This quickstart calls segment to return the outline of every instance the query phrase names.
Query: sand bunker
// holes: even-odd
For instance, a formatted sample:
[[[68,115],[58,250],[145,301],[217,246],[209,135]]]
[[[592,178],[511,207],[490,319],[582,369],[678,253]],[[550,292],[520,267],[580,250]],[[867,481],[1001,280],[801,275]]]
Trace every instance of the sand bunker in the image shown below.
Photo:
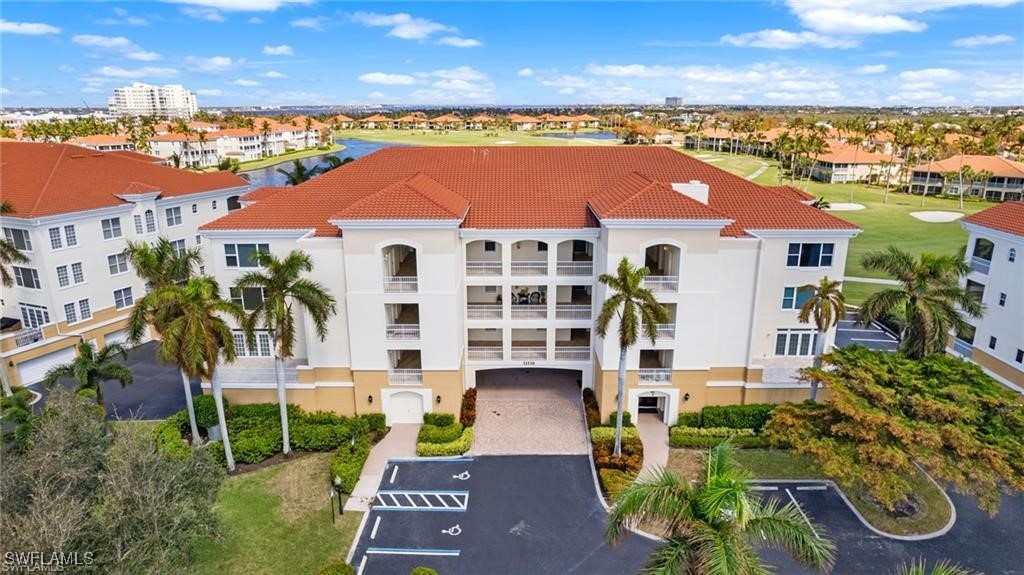
[[[865,205],[854,203],[830,203],[830,206],[825,210],[832,211],[856,211],[865,209]]]
[[[495,142],[496,145],[505,145],[516,144],[516,142],[514,141],[506,140],[503,140]]]
[[[705,162],[710,163],[718,162],[724,160],[721,158],[709,158],[704,160]]]
[[[963,217],[965,215],[959,212],[941,211],[919,211],[917,212],[911,212],[910,215],[918,220],[930,223],[947,223],[955,221]]]
[[[714,156],[715,155],[707,154],[695,154],[693,157],[700,159],[707,158],[713,158]]]

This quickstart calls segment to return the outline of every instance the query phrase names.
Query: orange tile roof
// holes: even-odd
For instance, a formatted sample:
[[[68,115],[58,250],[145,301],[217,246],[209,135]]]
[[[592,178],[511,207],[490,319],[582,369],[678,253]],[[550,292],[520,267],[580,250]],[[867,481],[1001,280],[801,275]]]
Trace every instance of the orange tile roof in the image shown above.
[[[963,221],[969,223],[1015,235],[1024,237],[1024,202],[1016,201],[1009,201],[966,217]]]
[[[149,163],[163,163],[167,161],[167,159],[140,152],[128,150],[118,150],[116,151],[110,151],[106,153]]]
[[[97,145],[108,144],[124,144],[129,142],[128,138],[120,135],[96,134],[92,135],[75,137],[68,141],[68,143],[80,145],[89,144]]]
[[[375,114],[361,119],[360,122],[388,122],[392,120],[384,115],[379,114]]]
[[[789,185],[781,185],[779,186],[764,186],[768,189],[781,195],[800,201],[810,201],[816,199],[814,195]]]
[[[516,114],[509,114],[508,119],[513,123],[535,123],[539,122],[539,119],[534,117]]]
[[[971,155],[963,155],[962,160],[964,166],[969,166],[974,172],[988,171],[997,176],[1019,178],[1024,178],[1024,163],[1013,161],[997,156]],[[961,165],[961,156],[957,155],[949,158],[912,167],[912,171],[945,173],[946,172],[959,172]]]
[[[264,187],[249,192],[239,197],[239,201],[253,202],[265,199],[271,197],[277,193],[292,189],[289,187]]]
[[[470,207],[462,227],[485,229],[580,228],[596,226],[588,206],[593,198],[602,212],[616,202],[597,198],[634,173],[652,182],[666,184],[699,180],[710,186],[708,206],[672,201],[672,216],[683,215],[683,209],[706,215],[705,208],[713,211],[716,220],[725,217],[735,221],[721,232],[728,236],[744,236],[747,229],[858,229],[855,225],[671,149],[640,147],[391,147],[380,150],[291,189],[288,194],[278,193],[208,224],[203,229],[316,229],[317,235],[338,235],[338,230],[328,221],[355,203],[420,174],[469,202]],[[659,211],[668,200],[663,189],[653,189],[642,194],[645,201],[629,205],[637,218],[646,205],[646,217],[654,219],[664,216]],[[374,201],[374,219],[402,218],[410,215],[403,206]]]
[[[248,185],[244,179],[229,172],[197,173],[164,166],[149,162],[142,162],[119,153],[98,152],[73,145],[0,141],[0,187],[3,191],[3,198],[14,206],[16,217],[32,218],[121,205],[126,202],[117,195],[160,189],[162,197],[173,197]]]
[[[335,215],[333,219],[346,220],[371,220],[388,219],[421,220],[437,219],[444,220],[463,220],[469,207],[468,199],[452,191],[423,173],[417,173],[411,177],[386,187],[378,192],[359,199]]]
[[[354,119],[342,114],[337,114],[333,119],[338,122],[341,123],[348,122],[350,123],[355,121]]]
[[[446,114],[434,118],[429,121],[434,122],[461,122],[462,118],[456,115],[452,114]]]
[[[579,116],[574,117],[574,120],[579,121],[584,121],[588,122],[599,121],[599,118],[593,116],[588,114],[584,114]]]
[[[898,156],[890,156],[890,154],[871,152],[858,146],[836,142],[828,142],[829,151],[818,155],[816,160],[834,164],[840,163],[845,164],[876,164],[884,162],[902,163],[904,161]]]
[[[666,219],[670,220],[695,219],[726,220],[730,219],[707,206],[673,189],[669,183],[652,181],[636,171],[623,177],[588,200],[588,205],[599,219]]]
[[[471,120],[474,122],[478,122],[482,123],[487,122],[492,122],[496,119],[492,117],[485,114],[479,114],[472,117]]]

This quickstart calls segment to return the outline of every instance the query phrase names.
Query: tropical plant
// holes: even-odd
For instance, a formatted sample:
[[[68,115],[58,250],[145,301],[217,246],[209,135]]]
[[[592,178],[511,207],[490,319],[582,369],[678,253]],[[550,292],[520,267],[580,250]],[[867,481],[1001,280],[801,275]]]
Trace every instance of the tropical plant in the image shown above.
[[[0,278],[4,287],[9,287],[13,286],[13,275],[8,267],[16,263],[29,263],[29,258],[22,253],[10,240],[5,237],[0,239]],[[13,206],[9,201],[3,200],[0,204],[0,215],[11,215],[15,213]]]
[[[810,205],[813,207],[822,210],[826,210],[832,207],[830,203],[824,196],[818,196]]]
[[[32,409],[31,404],[32,394],[28,389],[19,388],[9,395],[0,398],[0,418],[4,423],[14,426],[2,433],[2,440],[5,444],[10,441],[19,448],[24,447],[33,430],[32,421]]]
[[[325,173],[354,161],[354,158],[346,156],[344,159],[334,155],[329,155],[324,157],[324,163],[319,165],[315,169],[318,175],[319,174]]]
[[[97,351],[90,342],[82,341],[76,345],[77,357],[70,363],[56,366],[47,371],[42,382],[50,389],[63,378],[74,378],[77,382],[76,392],[88,391],[88,395],[94,394],[98,405],[103,406],[102,381],[117,381],[124,387],[133,383],[133,373],[128,367],[115,361],[115,356],[127,359],[127,350],[120,344],[112,343]]]
[[[618,336],[620,351],[617,384],[616,430],[613,456],[621,456],[623,403],[625,395],[625,382],[626,360],[628,349],[638,342],[641,325],[647,338],[654,344],[657,338],[657,324],[668,322],[669,314],[665,307],[657,301],[652,292],[643,286],[644,279],[651,271],[646,267],[636,267],[624,256],[619,264],[615,275],[603,273],[598,280],[609,288],[610,293],[603,304],[597,320],[597,332],[602,338],[606,337],[614,319],[618,319]]]
[[[737,465],[728,441],[709,450],[704,459],[704,475],[694,484],[665,469],[658,470],[630,485],[617,496],[605,536],[613,545],[625,536],[628,529],[651,523],[666,526],[666,541],[650,558],[644,572],[649,574],[728,575],[760,575],[774,572],[756,553],[756,546],[780,548],[790,552],[795,559],[819,571],[828,571],[834,563],[834,545],[824,535],[823,529],[806,521],[802,511],[795,503],[782,504],[775,498],[758,499],[753,493],[748,474]]]
[[[313,271],[312,259],[304,252],[295,250],[280,259],[268,253],[258,252],[255,257],[255,263],[263,269],[246,273],[236,281],[235,286],[238,290],[254,289],[262,291],[262,301],[246,316],[242,325],[251,346],[255,340],[254,331],[261,328],[269,332],[274,339],[275,370],[283,440],[283,452],[288,455],[290,448],[284,361],[293,357],[296,330],[293,303],[297,303],[304,308],[313,322],[314,328],[321,341],[327,336],[327,320],[336,313],[336,301],[323,286],[317,282],[301,277],[303,273]]]
[[[319,174],[317,168],[309,169],[299,158],[292,161],[292,169],[288,170],[283,168],[276,169],[277,172],[285,176],[288,185],[295,186],[307,181]]]
[[[930,569],[928,569],[926,560],[914,560],[907,564],[902,565],[895,573],[895,575],[982,575],[975,571],[960,567],[945,560],[934,563]]]
[[[799,289],[811,293],[800,309],[798,320],[802,323],[814,323],[817,331],[814,337],[814,367],[821,367],[821,358],[824,353],[826,334],[846,315],[845,300],[842,291],[842,282],[831,280],[825,275],[817,284],[810,284],[804,285]],[[812,401],[816,400],[818,389],[818,382],[812,379],[810,397]]]
[[[976,318],[983,316],[983,309],[979,300],[960,285],[960,280],[970,270],[961,257],[926,253],[917,258],[895,246],[890,246],[887,250],[871,252],[864,256],[861,263],[867,270],[882,271],[899,281],[901,285],[885,288],[868,296],[859,312],[858,323],[866,325],[893,313],[902,318],[900,349],[910,357],[919,358],[944,350],[950,331],[962,332],[970,328],[961,313]]]

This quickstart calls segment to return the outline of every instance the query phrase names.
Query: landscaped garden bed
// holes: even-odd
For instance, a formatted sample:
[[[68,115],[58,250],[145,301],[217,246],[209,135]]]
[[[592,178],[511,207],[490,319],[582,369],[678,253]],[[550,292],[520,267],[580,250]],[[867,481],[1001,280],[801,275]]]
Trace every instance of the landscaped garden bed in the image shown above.
[[[608,426],[600,425],[600,413],[593,391],[589,389],[583,389],[584,407],[591,438],[593,458],[602,490],[608,499],[612,499],[635,479],[643,464],[643,446],[636,428],[632,423],[628,412],[624,414],[622,434],[622,453],[619,457],[614,455],[615,424],[616,420],[615,414],[610,415]]]
[[[471,388],[465,392],[462,401],[459,420],[457,422],[454,414],[438,413],[429,413],[423,415],[423,423],[418,434],[416,452],[419,457],[450,457],[462,455],[471,449],[474,437],[472,428],[476,417],[476,388]]]

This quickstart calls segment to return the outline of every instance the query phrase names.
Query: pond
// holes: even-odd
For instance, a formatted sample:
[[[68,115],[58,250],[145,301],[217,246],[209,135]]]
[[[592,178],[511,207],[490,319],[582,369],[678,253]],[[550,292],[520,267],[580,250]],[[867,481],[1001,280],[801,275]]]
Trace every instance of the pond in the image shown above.
[[[353,138],[349,139],[335,139],[336,143],[345,146],[343,150],[329,154],[305,158],[300,160],[306,167],[311,169],[324,162],[325,157],[331,155],[341,158],[351,157],[357,159],[385,147],[398,146],[404,145],[386,142],[377,142]],[[285,162],[259,169],[239,172],[239,174],[248,179],[252,185],[253,189],[269,186],[286,186],[287,178],[276,170],[281,169],[291,171],[293,164],[293,160],[286,160]]]
[[[544,137],[568,139],[583,138],[601,140],[616,140],[620,139],[615,133],[607,131],[603,131],[599,132],[584,132],[576,134],[559,132],[551,133],[545,133],[535,134],[539,137]]]

